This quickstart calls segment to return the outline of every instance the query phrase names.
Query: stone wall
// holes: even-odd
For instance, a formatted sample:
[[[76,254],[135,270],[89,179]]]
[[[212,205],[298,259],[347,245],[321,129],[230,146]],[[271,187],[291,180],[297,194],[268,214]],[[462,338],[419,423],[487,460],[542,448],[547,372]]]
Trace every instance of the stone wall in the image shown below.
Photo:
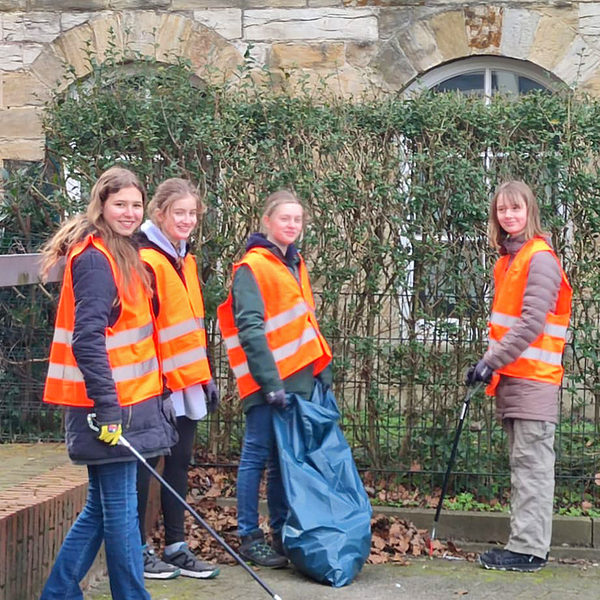
[[[398,0],[359,0],[353,3],[336,0],[0,0],[0,160],[39,160],[43,155],[43,139],[39,117],[45,99],[61,78],[64,61],[71,63],[82,78],[87,72],[84,49],[87,45],[101,55],[107,47],[110,29],[116,32],[118,45],[127,41],[144,53],[154,53],[162,60],[174,53],[189,58],[201,76],[209,63],[227,74],[242,62],[244,53],[249,52],[259,66],[289,70],[314,77],[334,74],[328,79],[333,92],[349,96],[377,91],[398,92],[428,70],[453,60],[478,55],[507,56],[537,65],[570,85],[600,95],[600,2],[582,0],[578,2],[524,0],[490,3],[451,0],[426,2]]]

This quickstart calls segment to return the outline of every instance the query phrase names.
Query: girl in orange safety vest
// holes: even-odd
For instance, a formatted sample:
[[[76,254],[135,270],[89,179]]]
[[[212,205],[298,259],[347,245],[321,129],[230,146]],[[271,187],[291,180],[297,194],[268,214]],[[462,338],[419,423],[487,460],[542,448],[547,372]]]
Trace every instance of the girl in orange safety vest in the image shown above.
[[[198,420],[216,409],[219,401],[219,392],[213,380],[207,355],[203,300],[196,261],[191,253],[187,241],[198,223],[198,216],[205,208],[196,190],[187,180],[172,178],[160,183],[148,207],[149,220],[142,225],[139,237],[140,253],[149,273],[154,292],[153,303],[160,362],[175,410],[179,440],[165,459],[163,477],[184,499],[187,494],[187,473],[191,458]],[[140,527],[144,558],[144,574],[146,578],[169,579],[180,573],[185,576],[203,579],[213,578],[219,573],[218,568],[197,558],[184,541],[184,509],[171,493],[161,487],[161,500],[165,529],[165,546],[162,561],[146,543],[145,518],[150,478],[149,471],[138,464],[138,488]]]
[[[84,598],[79,586],[104,541],[112,597],[133,600],[151,600],[144,587],[142,553],[137,519],[136,458],[124,447],[117,444],[122,432],[146,458],[168,453],[177,436],[170,401],[162,401],[163,385],[154,343],[149,278],[131,239],[143,216],[145,193],[136,176],[126,168],[113,167],[102,174],[92,189],[87,212],[66,222],[44,248],[43,274],[65,254],[66,264],[58,308],[44,395],[44,402],[65,406],[66,443],[70,458],[76,463],[87,465],[89,480],[87,502],[64,540],[40,599]]]
[[[238,531],[241,538],[240,555],[247,560],[262,566],[281,567],[287,563],[282,547],[281,530],[287,514],[287,505],[279,468],[271,411],[286,404],[286,393],[296,393],[309,399],[317,376],[328,386],[331,382],[330,364],[331,352],[319,329],[315,314],[315,305],[305,264],[294,244],[302,232],[304,215],[303,206],[291,191],[281,190],[268,197],[261,221],[264,233],[253,233],[247,242],[245,255],[233,268],[233,283],[228,298],[218,309],[219,324],[245,412],[246,424],[237,483]],[[259,486],[263,470],[268,463],[267,494],[272,542],[268,545],[258,524],[258,506]]]
[[[488,383],[487,394],[495,395],[497,417],[501,419],[508,438],[511,473],[511,511],[510,536],[504,550],[493,550],[483,553],[479,559],[481,566],[490,569],[521,571],[536,571],[546,565],[551,539],[554,484],[554,437],[558,414],[558,394],[563,374],[562,359],[571,311],[572,290],[558,259],[541,227],[537,202],[530,188],[521,181],[511,181],[500,185],[492,201],[489,222],[490,243],[501,253],[494,270],[495,292],[489,324],[489,348],[481,360],[467,371],[467,381],[469,385],[479,381]]]

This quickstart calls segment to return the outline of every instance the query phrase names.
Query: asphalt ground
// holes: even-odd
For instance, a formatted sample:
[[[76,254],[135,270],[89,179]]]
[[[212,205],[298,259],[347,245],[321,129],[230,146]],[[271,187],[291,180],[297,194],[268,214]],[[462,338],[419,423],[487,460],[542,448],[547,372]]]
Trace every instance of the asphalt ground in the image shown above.
[[[566,565],[550,562],[547,567],[536,573],[522,573],[490,571],[481,568],[476,563],[456,560],[419,558],[411,560],[409,566],[391,565],[366,565],[351,585],[336,589],[313,582],[291,568],[277,570],[261,569],[255,571],[282,600],[452,600],[456,599],[475,600],[597,600],[600,596],[600,567],[595,564]],[[168,581],[146,581],[146,587],[154,600],[266,600],[271,596],[239,566],[223,566],[218,577],[212,580],[198,580],[182,577]],[[86,600],[111,600],[107,579],[101,579],[85,595]]]

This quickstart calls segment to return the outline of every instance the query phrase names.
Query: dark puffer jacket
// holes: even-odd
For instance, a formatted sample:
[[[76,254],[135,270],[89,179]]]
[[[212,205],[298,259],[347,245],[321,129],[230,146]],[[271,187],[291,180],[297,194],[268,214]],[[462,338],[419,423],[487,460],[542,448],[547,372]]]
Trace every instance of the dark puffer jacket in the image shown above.
[[[88,425],[88,413],[95,413],[97,423],[122,423],[123,433],[135,448],[148,457],[170,453],[169,449],[177,440],[175,418],[170,399],[159,396],[123,408],[119,404],[106,350],[106,328],[115,324],[119,314],[120,308],[116,287],[110,266],[105,256],[99,250],[89,247],[73,261],[73,285],[75,300],[75,323],[73,337],[73,351],[79,368],[83,375],[87,394],[95,403],[94,409],[67,406],[65,420],[67,450],[72,461],[81,464],[95,464],[136,459],[127,449],[121,446],[110,446],[98,440],[97,435]]]

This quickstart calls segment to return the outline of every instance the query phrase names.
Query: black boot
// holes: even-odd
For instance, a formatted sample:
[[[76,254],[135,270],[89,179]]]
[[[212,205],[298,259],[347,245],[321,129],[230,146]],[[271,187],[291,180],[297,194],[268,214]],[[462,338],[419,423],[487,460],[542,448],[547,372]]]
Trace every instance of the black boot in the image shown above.
[[[280,568],[287,565],[287,558],[274,550],[270,545],[266,543],[263,532],[260,530],[257,531],[241,538],[241,544],[238,551],[239,555],[245,560],[260,566],[276,568]]]

